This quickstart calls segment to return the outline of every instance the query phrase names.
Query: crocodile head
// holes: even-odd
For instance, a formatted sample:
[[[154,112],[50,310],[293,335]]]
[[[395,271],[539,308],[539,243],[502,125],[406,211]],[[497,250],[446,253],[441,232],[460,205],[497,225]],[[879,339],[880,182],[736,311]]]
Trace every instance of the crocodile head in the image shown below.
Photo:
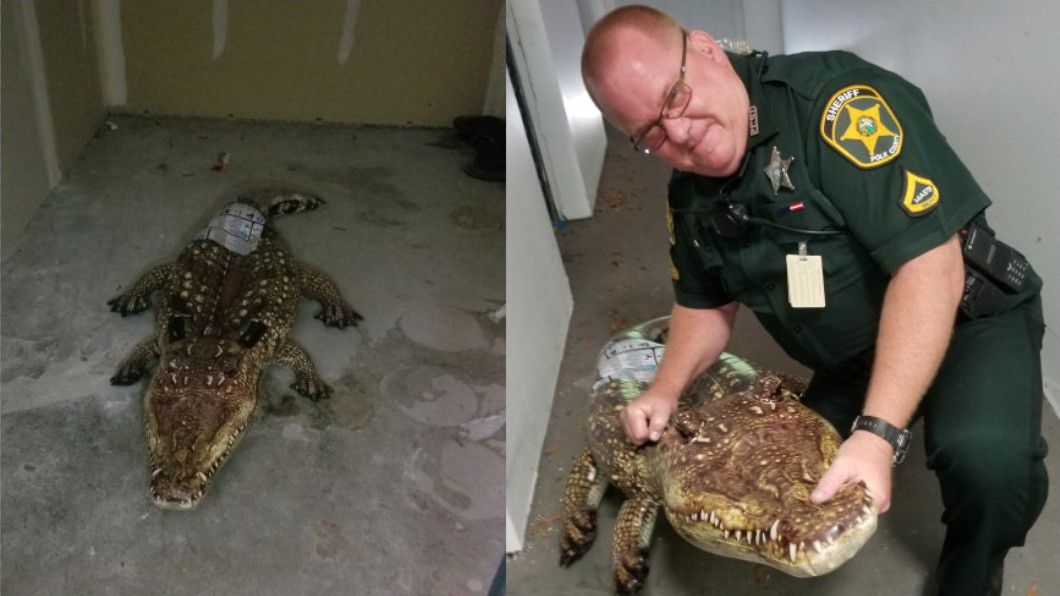
[[[203,497],[215,473],[226,460],[247,426],[256,405],[258,374],[249,371],[245,348],[234,341],[218,338],[195,338],[169,344],[162,354],[158,371],[147,390],[144,403],[145,421],[151,476],[151,490],[154,503],[162,508],[186,510],[194,508]]]
[[[815,576],[830,572],[854,555],[874,532],[877,514],[874,503],[863,484],[846,484],[831,501],[817,506],[808,497],[839,449],[841,438],[828,422],[798,402],[796,396],[782,388],[779,377],[768,375],[760,377],[749,390],[730,394],[679,412],[659,442],[661,465],[657,467],[667,516],[676,531],[697,547],[712,553],[766,564],[795,576]]]

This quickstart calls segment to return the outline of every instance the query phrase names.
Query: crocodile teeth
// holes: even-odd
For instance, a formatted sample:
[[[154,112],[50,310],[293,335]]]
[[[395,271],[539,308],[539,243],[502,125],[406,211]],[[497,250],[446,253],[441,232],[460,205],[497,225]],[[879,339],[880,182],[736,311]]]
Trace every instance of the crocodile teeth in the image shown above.
[[[812,544],[813,549],[817,552],[822,552],[822,546],[820,542],[815,540]]]
[[[704,510],[700,510],[698,514],[698,519],[701,520],[705,520],[709,519],[709,517],[706,511]]]
[[[796,559],[797,548],[795,543],[789,543],[789,555],[790,559],[794,562]]]
[[[207,378],[207,383],[206,381],[207,386],[212,386],[213,384],[213,379],[212,375],[208,375]]]
[[[156,476],[162,472],[162,469],[160,468],[156,468],[152,473],[152,478],[156,477]]]
[[[730,536],[730,531],[727,529],[726,528],[723,532],[724,538],[728,539]]]
[[[198,476],[204,483],[208,481],[207,475],[202,472],[203,471],[198,471],[197,474]]]
[[[716,525],[718,521],[718,519],[714,511],[712,510],[709,515],[709,518],[711,523]]]
[[[185,376],[183,378],[183,385],[185,385],[185,387],[188,383],[188,378],[189,377]]]
[[[222,374],[221,373],[218,377],[217,384],[219,386],[223,384],[226,379],[226,377]]]
[[[735,535],[737,541],[738,543],[741,539],[742,541],[742,531],[740,530],[736,530]]]
[[[769,535],[771,540],[776,541],[778,536],[778,529],[780,520],[779,519],[775,520],[771,527],[770,526]]]
[[[177,385],[178,381],[177,376],[176,374],[171,374],[171,378],[174,386]]]

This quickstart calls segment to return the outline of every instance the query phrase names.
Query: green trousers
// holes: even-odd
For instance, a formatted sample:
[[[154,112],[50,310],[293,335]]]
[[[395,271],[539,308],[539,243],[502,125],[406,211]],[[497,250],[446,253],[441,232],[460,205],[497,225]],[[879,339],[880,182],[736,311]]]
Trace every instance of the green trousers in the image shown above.
[[[990,581],[991,570],[999,568],[1009,548],[1023,545],[1026,534],[1042,511],[1048,491],[1048,479],[1043,459],[1048,449],[1040,431],[1043,399],[1040,354],[1044,327],[1040,297],[1035,297],[1000,315],[959,322],[937,376],[921,403],[916,416],[923,416],[927,466],[936,473],[941,488],[946,536],[935,575],[942,595],[977,595],[993,593]],[[861,412],[867,385],[867,367],[816,372],[802,401],[825,416],[845,438],[849,433],[853,418]],[[900,494],[901,486],[892,489]]]

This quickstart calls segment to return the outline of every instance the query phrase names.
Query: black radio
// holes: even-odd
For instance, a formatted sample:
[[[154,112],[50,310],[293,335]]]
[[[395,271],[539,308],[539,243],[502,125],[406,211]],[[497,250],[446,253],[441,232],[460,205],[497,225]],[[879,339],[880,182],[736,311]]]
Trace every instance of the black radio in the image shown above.
[[[972,222],[965,228],[962,249],[965,261],[979,271],[1009,291],[1018,293],[1026,287],[1028,263],[1023,256],[1009,246],[995,239],[988,230]]]
[[[1019,293],[1027,287],[1029,265],[1027,260],[1015,249],[997,240],[989,229],[974,222],[968,224],[962,231],[962,252],[965,263],[966,277],[960,305],[961,310],[969,319],[1001,313],[1009,301],[1010,295]]]

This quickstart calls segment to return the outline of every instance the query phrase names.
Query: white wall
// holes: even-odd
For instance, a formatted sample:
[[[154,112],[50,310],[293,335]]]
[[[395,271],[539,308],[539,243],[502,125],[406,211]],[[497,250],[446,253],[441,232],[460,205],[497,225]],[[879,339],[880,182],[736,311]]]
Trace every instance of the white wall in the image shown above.
[[[506,106],[507,163],[506,186],[506,298],[507,305],[506,392],[507,435],[506,440],[506,506],[507,528],[506,551],[521,550],[535,486],[539,459],[547,427],[573,303],[569,285],[530,151],[520,112],[508,79],[507,83]]]
[[[528,106],[528,115],[533,123],[533,132],[557,211],[563,219],[583,218],[592,216],[606,145],[602,116],[590,100],[580,77],[580,54],[584,38],[581,13],[590,8],[572,2],[549,0],[509,0],[507,15],[508,34],[518,75]]]
[[[1045,282],[1043,294],[1047,327],[1042,361],[1047,395],[1060,413],[1060,233],[1060,178],[1055,173],[1060,152],[1056,105],[1060,92],[1060,38],[1057,34],[1060,3],[1025,0],[1006,2],[939,0],[933,2],[849,0],[843,2],[822,0],[783,0],[781,9],[785,52],[844,48],[897,73],[924,89],[939,127],[993,201],[987,217],[1002,239],[1026,254]]]

